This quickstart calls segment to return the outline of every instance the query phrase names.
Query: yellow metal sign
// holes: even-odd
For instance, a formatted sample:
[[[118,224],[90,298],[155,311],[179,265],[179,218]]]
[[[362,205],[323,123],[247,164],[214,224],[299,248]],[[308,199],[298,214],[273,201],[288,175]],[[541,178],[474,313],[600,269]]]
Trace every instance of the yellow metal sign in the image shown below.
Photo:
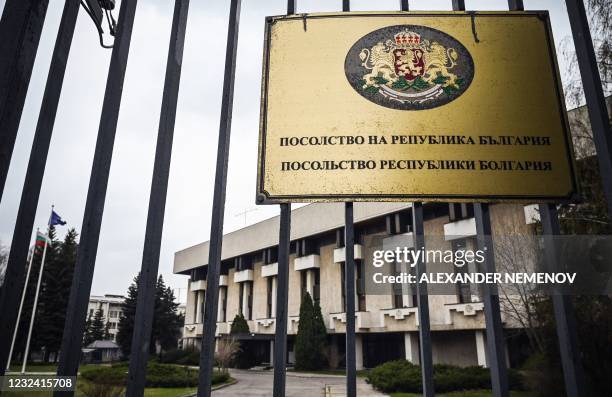
[[[315,14],[268,18],[266,28],[257,191],[257,203],[325,201],[568,201],[576,195],[576,187],[571,144],[548,16],[545,12],[497,13],[363,13]]]

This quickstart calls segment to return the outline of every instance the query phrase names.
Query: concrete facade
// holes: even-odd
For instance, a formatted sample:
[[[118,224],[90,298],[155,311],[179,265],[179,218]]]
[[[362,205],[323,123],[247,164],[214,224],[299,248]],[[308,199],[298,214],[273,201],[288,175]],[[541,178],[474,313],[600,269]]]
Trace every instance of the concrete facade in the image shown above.
[[[121,305],[125,302],[125,297],[121,295],[116,295],[106,294],[103,296],[91,296],[88,305],[88,318],[93,319],[97,310],[102,310],[102,315],[105,328],[108,325],[109,332],[112,338],[112,341],[116,341],[116,337],[118,332],[118,324],[122,313],[122,309]]]
[[[288,330],[289,340],[288,363],[293,361],[292,338],[299,328],[299,310],[302,293],[307,291],[319,302],[331,343],[343,354],[345,326],[343,275],[344,257],[342,230],[344,223],[343,204],[312,204],[292,211],[292,243],[289,268]],[[279,219],[275,217],[226,235],[223,244],[222,280],[220,293],[217,335],[229,334],[231,320],[241,312],[247,320],[252,334],[260,338],[272,340],[275,330],[276,288],[276,249]],[[365,295],[357,288],[356,306],[357,362],[359,368],[374,366],[389,359],[405,358],[415,363],[419,363],[418,309],[411,295]],[[486,364],[484,309],[476,288],[470,286],[455,295],[429,295],[434,363],[448,363],[462,366]],[[198,347],[202,332],[202,309],[206,286],[205,280],[208,242],[175,253],[174,273],[190,275],[184,333],[184,345]],[[411,206],[403,203],[355,203],[356,260],[367,250],[368,237],[411,233]],[[425,235],[440,236],[438,246],[429,248],[451,249],[459,234],[464,246],[475,246],[475,227],[469,205],[427,204],[425,208]],[[491,207],[493,234],[532,234],[534,225],[527,215],[533,213],[521,205],[496,204]],[[504,328],[517,328],[502,312]],[[360,261],[357,260],[356,278],[360,278]]]

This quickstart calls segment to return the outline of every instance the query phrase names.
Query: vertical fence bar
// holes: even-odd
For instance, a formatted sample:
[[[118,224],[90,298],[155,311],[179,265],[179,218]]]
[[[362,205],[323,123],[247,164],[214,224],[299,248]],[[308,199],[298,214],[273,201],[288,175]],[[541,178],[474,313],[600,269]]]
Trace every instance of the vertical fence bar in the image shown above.
[[[43,26],[48,6],[48,0],[7,0],[0,21],[0,85],[0,201],[1,201],[21,117]],[[4,303],[0,303],[0,313],[4,311]],[[5,302],[3,297],[0,302]]]
[[[291,204],[280,204],[280,211],[279,243],[277,263],[277,280],[275,326],[274,353],[273,396],[284,397],[286,388],[286,368],[287,346],[288,294],[289,262],[291,222]],[[287,0],[287,15],[292,15],[296,13],[296,0]]]
[[[95,264],[113,149],[117,126],[119,112],[136,8],[137,0],[123,0],[121,4],[117,31],[112,52],[106,88],[87,197],[81,232],[81,236],[68,305],[62,341],[58,375],[65,376],[76,376],[81,356],[81,346]],[[74,395],[74,392],[65,392],[55,391],[54,396]]]
[[[567,7],[579,66],[581,74],[587,107],[595,144],[604,193],[607,200],[608,210],[608,219],[612,220],[612,133],[596,57],[588,23],[588,19],[583,0],[566,0]]]
[[[490,370],[493,396],[498,397],[508,397],[509,389],[503,330],[499,300],[496,285],[483,284],[483,302],[485,314],[485,324],[487,339],[488,362]],[[476,223],[478,248],[486,252],[484,266],[484,272],[495,273],[495,264],[489,208],[489,204],[474,203],[474,214]],[[465,0],[453,0],[453,11],[465,11]],[[522,2],[522,0],[509,0],[509,7],[513,8],[514,3]]]
[[[510,12],[511,11],[523,11],[524,9],[524,5],[523,0],[508,0],[508,4]]]
[[[509,389],[506,361],[505,343],[501,318],[499,297],[496,286],[485,283],[483,286],[483,301],[484,305],[488,355],[488,362],[490,369],[493,397],[507,397],[509,394]],[[488,204],[474,203],[474,212],[476,224],[478,249],[485,252],[484,272],[489,273],[496,273],[494,254],[489,208]]]
[[[345,341],[346,359],[346,375],[347,397],[356,397],[356,345],[355,322],[355,271],[354,248],[354,206],[352,202],[347,202],[345,206],[345,279],[346,327]],[[342,12],[350,12],[350,0],[342,0]]]
[[[66,0],[59,28],[40,110],[23,188],[11,245],[2,292],[4,294],[0,306],[0,373],[4,373],[7,363],[13,325],[17,326],[16,322],[19,296],[25,269],[23,265],[27,260],[29,246],[51,138],[64,78],[66,67],[74,32],[80,4],[79,0]]]
[[[180,82],[187,19],[190,0],[175,0],[175,5],[168,54],[164,89],[161,108],[157,142],[150,196],[142,263],[139,278],[138,294],[131,349],[127,388],[126,395],[132,397],[139,397],[144,395],[147,362],[151,337],[157,278],[165,209],[177,105]]]
[[[203,397],[209,397],[211,393],[211,385],[214,360],[216,322],[218,311],[218,300],[219,280],[222,250],[223,228],[226,192],[228,163],[231,129],[237,50],[241,0],[232,0],[230,4],[230,10],[227,39],[219,135],[212,212],[211,233],[208,264],[207,285],[205,296],[205,303],[203,331],[200,356],[200,364],[198,396]]]
[[[558,339],[567,397],[585,397],[584,377],[580,354],[578,348],[578,341],[574,308],[570,297],[562,291],[553,291],[552,299]],[[555,245],[554,236],[560,235],[560,228],[556,204],[540,204],[539,209],[543,230],[546,263],[548,272],[556,271],[558,260],[558,251]]]
[[[452,6],[454,11],[464,11],[465,9],[465,0],[452,0]]]
[[[355,307],[355,275],[354,242],[355,237],[354,226],[354,204],[348,201],[345,205],[345,277],[346,327],[346,373],[347,397],[356,397],[356,362]]]
[[[424,397],[433,397],[435,394],[434,390],[433,373],[432,347],[431,336],[427,284],[425,283],[417,282],[417,301],[419,324],[420,356]],[[412,210],[413,224],[414,250],[424,249],[425,245],[424,232],[423,203],[414,201]],[[426,273],[426,264],[422,255],[416,262],[416,274],[417,280],[420,280],[422,274]]]
[[[274,373],[273,396],[278,397],[285,397],[286,372],[287,328],[287,321],[289,262],[291,219],[291,204],[280,204],[280,212],[279,245],[278,256],[278,260],[276,308],[274,350]]]

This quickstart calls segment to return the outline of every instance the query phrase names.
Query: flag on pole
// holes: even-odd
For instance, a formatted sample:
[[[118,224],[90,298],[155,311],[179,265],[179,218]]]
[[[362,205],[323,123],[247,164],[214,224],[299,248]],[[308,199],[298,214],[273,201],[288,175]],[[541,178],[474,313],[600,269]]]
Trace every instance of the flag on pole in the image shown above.
[[[39,254],[43,251],[46,244],[50,242],[48,238],[45,234],[38,231],[37,234],[35,242],[35,253]]]
[[[65,225],[66,223],[53,209],[51,215],[49,222],[49,226],[60,225]]]

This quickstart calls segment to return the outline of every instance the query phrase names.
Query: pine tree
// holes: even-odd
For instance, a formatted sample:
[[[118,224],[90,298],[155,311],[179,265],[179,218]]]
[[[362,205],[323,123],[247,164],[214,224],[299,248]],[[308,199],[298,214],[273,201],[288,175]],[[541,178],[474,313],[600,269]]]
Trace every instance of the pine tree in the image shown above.
[[[134,321],[136,310],[138,291],[139,275],[137,275],[128,289],[127,297],[122,305],[122,311],[118,325],[117,342],[120,347],[124,355],[129,355],[131,348],[132,337],[134,328]]]
[[[93,341],[104,340],[105,338],[105,327],[103,319],[103,313],[101,309],[97,309],[95,313],[92,321],[91,322],[91,331],[90,335]]]
[[[150,352],[154,354],[156,345],[160,346],[162,350],[167,350],[176,348],[182,325],[182,318],[177,312],[178,306],[171,288],[166,286],[161,275],[157,279],[153,324],[150,346]],[[122,314],[118,326],[117,342],[121,348],[122,352],[126,355],[130,354],[138,294],[139,276],[136,276],[133,282],[128,289],[128,295],[122,306]]]
[[[180,316],[178,316],[177,311],[179,305],[175,300],[173,292],[171,288],[166,286],[164,282],[163,277],[159,275],[157,283],[154,320],[151,341],[151,353],[155,352],[155,343],[159,344],[161,349],[165,351],[176,348],[182,325]]]
[[[326,335],[325,327],[322,321],[322,317],[320,308],[318,304],[314,304],[309,293],[304,294],[300,308],[298,333],[297,333],[295,345],[295,368],[298,370],[317,370],[322,368],[324,360],[323,357],[323,351]]]
[[[43,287],[39,300],[39,309],[37,313],[37,326],[40,345],[45,347],[45,354],[54,353],[54,359],[57,359],[61,343],[69,295],[65,291],[70,291],[78,247],[78,234],[73,227],[67,233],[62,242],[54,242],[51,257],[48,249],[43,280]],[[50,235],[54,237],[54,230]]]
[[[92,320],[91,316],[88,316],[88,317],[85,324],[85,329],[83,337],[83,346],[86,347],[95,341],[94,340],[92,334]]]
[[[230,334],[234,335],[235,334],[239,334],[250,333],[250,329],[248,323],[243,315],[244,314],[236,314],[236,315],[233,320],[230,329]]]

